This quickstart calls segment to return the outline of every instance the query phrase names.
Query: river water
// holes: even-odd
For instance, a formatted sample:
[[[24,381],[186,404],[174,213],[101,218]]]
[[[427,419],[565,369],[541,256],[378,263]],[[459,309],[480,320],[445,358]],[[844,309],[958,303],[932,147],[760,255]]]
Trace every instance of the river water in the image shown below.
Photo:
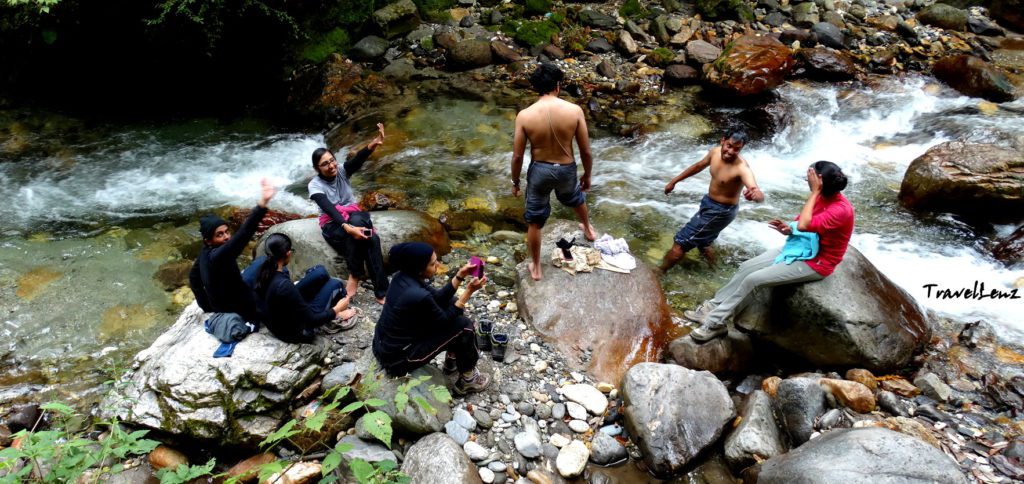
[[[283,188],[271,207],[308,215],[316,209],[305,197],[305,183],[312,174],[308,155],[324,142],[321,135],[281,132],[257,120],[226,124],[204,119],[159,125],[110,126],[59,117],[2,113],[0,125],[0,269],[0,402],[27,396],[94,402],[100,384],[172,323],[180,309],[153,275],[162,264],[189,259],[198,249],[196,217],[202,212],[254,204],[260,178],[267,177]],[[682,311],[711,294],[743,259],[783,241],[765,222],[795,216],[805,199],[805,167],[821,158],[837,162],[852,178],[847,193],[858,213],[853,242],[879,269],[932,310],[962,320],[987,319],[1009,340],[1024,341],[1021,300],[941,300],[926,297],[925,283],[958,289],[983,281],[988,289],[1024,285],[1024,267],[1006,267],[991,259],[987,249],[993,240],[1012,231],[1014,226],[971,227],[948,215],[914,216],[895,201],[907,165],[932,145],[954,139],[1005,144],[1024,141],[1024,102],[995,105],[960,96],[925,77],[880,80],[868,87],[846,88],[823,84],[791,83],[778,90],[789,119],[773,136],[751,142],[743,151],[768,197],[764,204],[742,203],[738,218],[719,238],[720,267],[710,270],[693,254],[662,281],[672,307]],[[356,179],[357,190],[388,189],[404,193],[406,203],[434,214],[484,207],[496,210],[523,203],[507,194],[513,110],[462,100],[442,99],[422,104],[387,120],[389,139]],[[597,229],[626,238],[639,257],[655,264],[671,245],[672,235],[695,211],[709,181],[707,172],[681,183],[670,197],[661,192],[667,180],[704,155],[718,133],[707,116],[675,112],[654,133],[635,141],[594,132],[594,188],[589,197]],[[668,93],[666,103],[685,112],[687,93]],[[571,217],[571,211],[556,207],[554,216]],[[719,107],[715,120],[731,113]]]

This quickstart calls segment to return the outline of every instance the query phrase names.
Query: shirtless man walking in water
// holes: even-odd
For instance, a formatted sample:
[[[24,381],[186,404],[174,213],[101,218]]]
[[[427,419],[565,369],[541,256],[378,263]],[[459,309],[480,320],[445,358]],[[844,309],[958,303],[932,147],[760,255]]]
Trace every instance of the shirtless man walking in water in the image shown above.
[[[748,139],[746,133],[739,131],[733,131],[720,140],[720,145],[711,149],[701,160],[687,168],[667,184],[664,189],[666,196],[674,190],[676,184],[710,167],[711,180],[708,192],[701,201],[698,211],[675,236],[673,246],[665,256],[660,268],[663,273],[667,272],[691,249],[698,248],[707,260],[710,265],[714,265],[714,256],[710,246],[724,228],[730,224],[737,214],[741,187],[747,187],[742,193],[747,201],[763,202],[764,194],[757,186],[753,173],[747,163],[739,154]]]
[[[520,193],[520,177],[527,140],[531,148],[531,162],[527,172],[526,203],[525,219],[528,225],[528,246],[531,259],[529,267],[533,280],[540,280],[542,276],[540,257],[541,229],[551,214],[550,195],[553,190],[559,202],[572,208],[581,222],[581,227],[586,238],[593,241],[597,235],[589,220],[588,208],[585,202],[585,192],[590,189],[592,162],[588,131],[583,111],[579,106],[558,98],[563,72],[552,63],[542,63],[529,78],[533,88],[541,95],[539,100],[519,113],[516,118],[512,164],[512,194],[518,197]],[[573,138],[578,143],[584,173],[576,182],[577,169],[572,150]]]

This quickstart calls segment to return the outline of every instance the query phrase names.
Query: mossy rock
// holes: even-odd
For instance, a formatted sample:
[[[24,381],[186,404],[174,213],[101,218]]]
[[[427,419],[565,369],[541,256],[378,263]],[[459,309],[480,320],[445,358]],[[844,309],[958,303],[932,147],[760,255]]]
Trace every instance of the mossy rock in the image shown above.
[[[645,14],[647,12],[640,3],[639,0],[626,0],[619,9],[619,14],[624,18],[634,18]]]
[[[518,43],[531,47],[535,47],[552,41],[552,36],[560,31],[557,25],[547,20],[541,21],[527,21],[520,23],[513,36]]]
[[[550,12],[553,6],[551,0],[520,0],[520,2],[524,8],[524,13],[527,15],[543,15]]]
[[[647,57],[648,63],[653,66],[662,67],[666,66],[675,59],[676,54],[672,50],[662,47],[660,47],[653,50]]]
[[[316,64],[324,61],[333,53],[341,53],[346,51],[351,45],[351,41],[346,30],[341,28],[336,28],[319,37],[314,39],[302,47],[298,55],[300,60]]]
[[[695,4],[699,12],[706,17],[710,19],[734,19],[742,21],[750,22],[755,20],[755,16],[751,7],[743,0],[696,0]]]

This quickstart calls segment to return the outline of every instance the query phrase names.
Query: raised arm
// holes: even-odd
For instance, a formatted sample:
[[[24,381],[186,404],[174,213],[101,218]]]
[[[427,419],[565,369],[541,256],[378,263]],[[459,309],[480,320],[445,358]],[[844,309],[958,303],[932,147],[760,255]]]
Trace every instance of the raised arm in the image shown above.
[[[577,106],[577,125],[575,135],[576,140],[579,150],[584,172],[580,180],[581,190],[588,191],[591,185],[592,163],[592,154],[590,145],[588,128],[583,110]]]
[[[261,179],[261,199],[251,213],[241,225],[235,234],[225,243],[211,252],[211,258],[227,257],[234,259],[238,257],[254,236],[259,226],[259,224],[268,211],[267,205],[276,193],[276,188],[266,179]]]
[[[345,162],[343,167],[347,178],[359,170],[372,153],[383,143],[385,136],[383,123],[377,123],[378,135],[365,147],[357,152],[355,156]]]
[[[743,194],[744,198],[749,201],[754,201],[759,203],[763,202],[765,198],[764,194],[757,185],[754,175],[748,164],[744,160],[740,173],[742,182],[745,187]]]
[[[678,175],[671,180],[665,187],[664,191],[666,195],[670,193],[674,190],[676,184],[706,169],[710,164],[714,147],[702,159],[685,169]]]
[[[821,192],[822,182],[820,175],[815,172],[813,168],[809,168],[807,174],[810,187],[810,193],[807,200],[800,213],[798,221],[798,230],[803,231],[811,231],[811,225],[814,207]]]
[[[511,172],[512,194],[518,197],[520,192],[520,179],[527,139],[524,127],[520,119],[521,112],[516,118],[515,122],[513,146],[513,155],[511,163]]]

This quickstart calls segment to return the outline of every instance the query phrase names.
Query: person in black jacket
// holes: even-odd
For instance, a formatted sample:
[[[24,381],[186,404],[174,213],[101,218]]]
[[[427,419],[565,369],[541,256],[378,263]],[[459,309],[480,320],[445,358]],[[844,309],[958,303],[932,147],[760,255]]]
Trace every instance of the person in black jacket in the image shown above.
[[[359,206],[349,181],[350,177],[360,169],[370,155],[384,141],[384,126],[378,122],[378,136],[348,159],[341,170],[332,152],[325,148],[317,148],[312,155],[312,164],[317,173],[308,184],[309,198],[316,203],[320,210],[319,224],[324,238],[346,261],[350,275],[346,287],[348,294],[355,296],[358,286],[358,280],[370,277],[378,303],[383,304],[388,290],[389,281],[384,268],[380,239],[374,230],[370,215]]]
[[[490,382],[489,376],[478,371],[476,365],[479,357],[474,334],[474,323],[464,316],[464,307],[469,298],[486,284],[486,277],[474,279],[468,283],[465,291],[456,299],[456,291],[477,266],[470,264],[463,266],[451,280],[440,289],[435,289],[426,282],[435,275],[439,265],[437,257],[430,245],[419,242],[394,245],[389,254],[389,263],[400,270],[392,279],[385,304],[375,330],[372,347],[375,357],[385,371],[392,376],[404,375],[428,363],[442,351],[446,352],[444,367],[445,373],[461,373],[455,385],[455,392],[461,394],[482,391]]]
[[[258,308],[253,289],[243,281],[237,262],[237,258],[255,234],[260,222],[267,212],[267,203],[276,195],[276,188],[265,179],[261,183],[261,199],[252,212],[241,225],[236,233],[232,236],[225,221],[219,217],[212,215],[203,216],[200,220],[200,232],[203,238],[204,245],[189,274],[189,283],[198,304],[205,312],[236,313],[248,322],[258,325],[262,320],[262,315]]]
[[[341,281],[328,276],[325,268],[320,265],[310,268],[302,280],[295,284],[290,280],[286,267],[291,260],[293,252],[291,239],[280,232],[268,236],[265,245],[266,257],[259,267],[255,283],[255,290],[265,317],[266,326],[277,338],[289,343],[311,343],[315,336],[313,330],[333,321],[340,323],[340,329],[349,329],[356,323],[355,310],[348,308],[350,300]]]

